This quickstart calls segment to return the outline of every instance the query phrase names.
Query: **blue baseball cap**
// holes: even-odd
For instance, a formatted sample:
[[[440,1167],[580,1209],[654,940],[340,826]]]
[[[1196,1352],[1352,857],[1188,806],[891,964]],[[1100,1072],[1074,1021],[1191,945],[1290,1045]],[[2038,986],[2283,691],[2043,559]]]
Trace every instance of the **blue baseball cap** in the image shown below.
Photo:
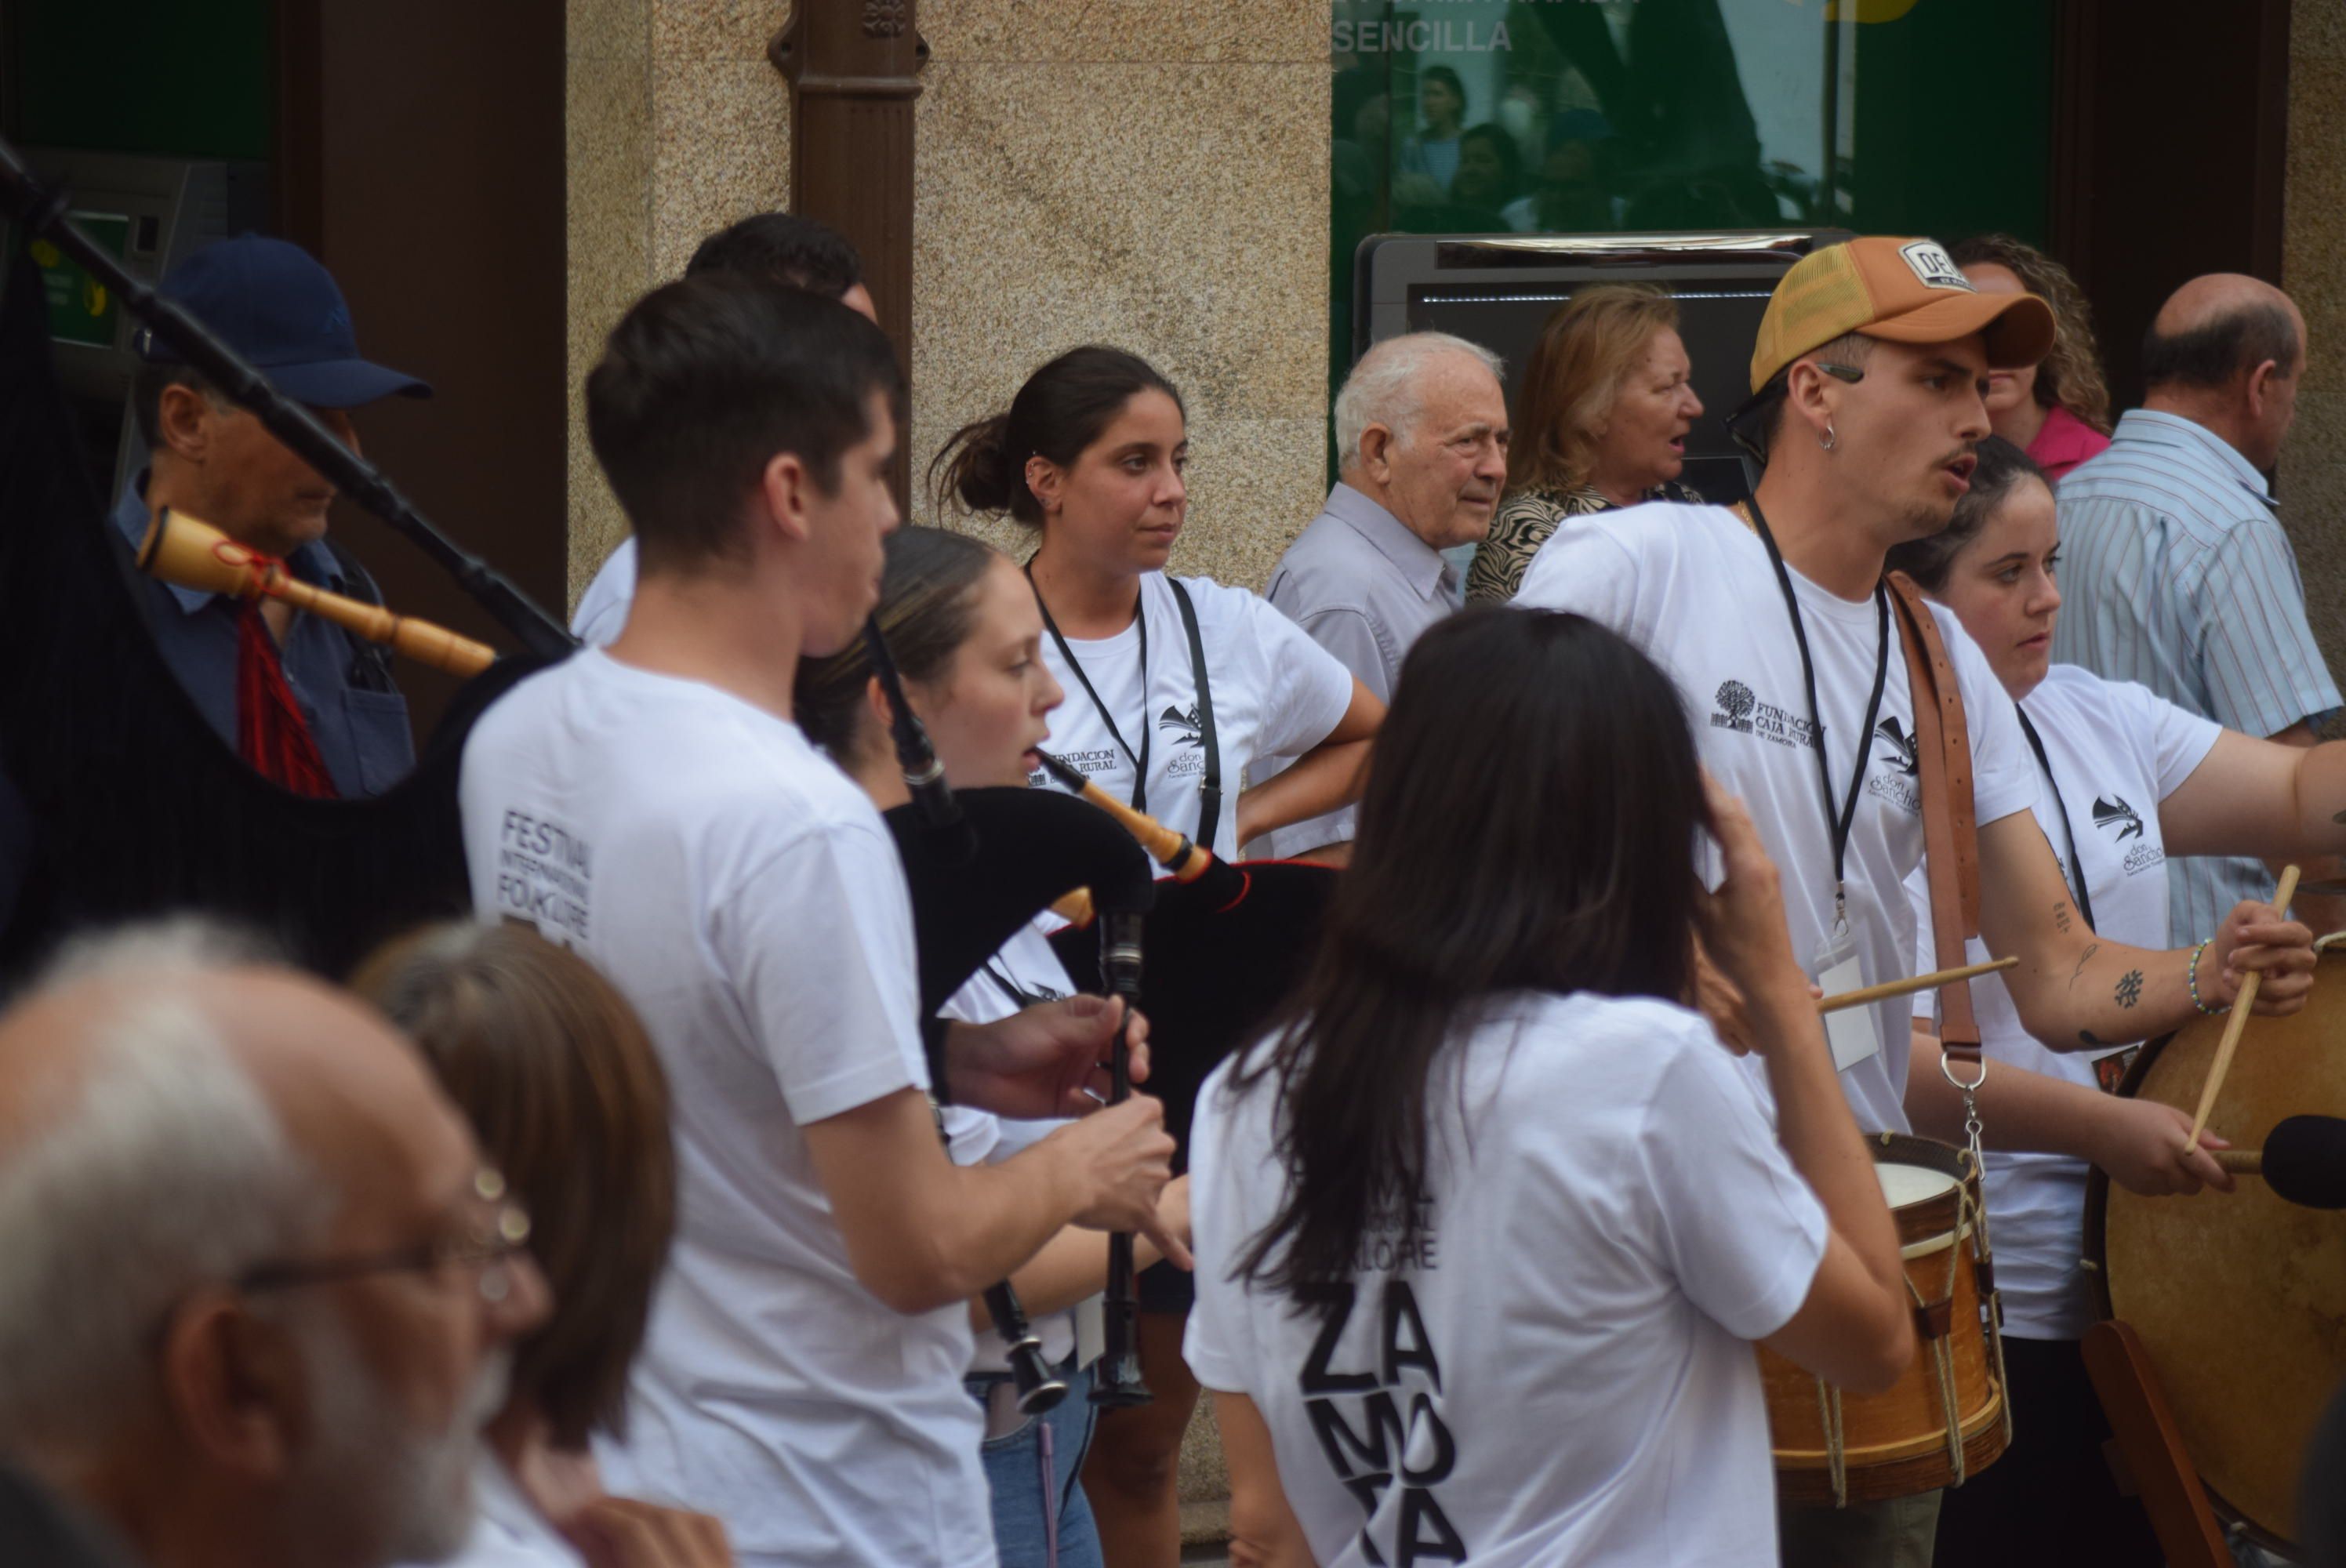
[[[280,392],[295,401],[317,408],[349,409],[392,395],[430,396],[428,382],[360,357],[345,298],[325,267],[295,244],[280,239],[249,234],[204,246],[168,271],[158,290],[198,318],[229,346],[261,370]],[[177,362],[181,356],[144,328],[135,339],[141,358],[152,362]]]

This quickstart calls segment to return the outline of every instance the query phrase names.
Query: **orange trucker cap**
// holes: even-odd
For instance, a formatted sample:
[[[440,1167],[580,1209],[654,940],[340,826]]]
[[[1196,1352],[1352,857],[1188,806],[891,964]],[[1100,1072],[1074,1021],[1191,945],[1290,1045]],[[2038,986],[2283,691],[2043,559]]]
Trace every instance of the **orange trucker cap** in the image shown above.
[[[1755,394],[1798,357],[1850,332],[1900,342],[1937,343],[1981,333],[1991,367],[2006,370],[2035,363],[2052,348],[2055,323],[2049,305],[2035,294],[1980,294],[1941,245],[1929,239],[1862,237],[1810,252],[1783,275],[1772,293],[1759,329],[1750,367],[1750,388]]]

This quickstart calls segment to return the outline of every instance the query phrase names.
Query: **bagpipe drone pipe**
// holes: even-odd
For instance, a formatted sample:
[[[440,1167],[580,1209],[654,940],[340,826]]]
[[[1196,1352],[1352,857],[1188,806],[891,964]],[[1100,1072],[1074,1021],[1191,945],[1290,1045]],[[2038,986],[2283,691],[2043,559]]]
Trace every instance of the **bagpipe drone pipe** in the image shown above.
[[[12,149],[0,143],[0,199],[15,221],[18,250],[0,289],[0,791],[13,789],[31,841],[0,849],[20,878],[0,941],[0,962],[14,970],[76,928],[188,910],[225,917],[275,938],[292,960],[324,973],[342,973],[376,941],[418,921],[470,909],[456,793],[461,747],[471,724],[495,697],[573,646],[562,628],[503,577],[441,536],[382,477],[178,307],[161,299],[64,219],[65,197],[37,186]],[[407,779],[375,799],[340,800],[298,797],[261,777],[211,729],[164,660],[148,628],[134,562],[74,457],[78,443],[51,365],[42,282],[23,249],[39,235],[79,261],[162,341],[345,494],[407,535],[455,577],[534,657],[504,659],[463,687]]]
[[[1334,868],[1305,861],[1225,861],[1113,797],[1046,753],[1045,768],[1062,784],[1124,824],[1166,871],[1143,928],[1147,943],[1137,1005],[1149,1022],[1151,1074],[1148,1089],[1164,1103],[1167,1127],[1177,1140],[1176,1171],[1186,1169],[1189,1128],[1203,1080],[1233,1051],[1248,1044],[1301,979],[1314,952],[1339,873]],[[1058,957],[1080,990],[1096,990],[1103,981],[1096,941],[1072,926],[1050,938]]]

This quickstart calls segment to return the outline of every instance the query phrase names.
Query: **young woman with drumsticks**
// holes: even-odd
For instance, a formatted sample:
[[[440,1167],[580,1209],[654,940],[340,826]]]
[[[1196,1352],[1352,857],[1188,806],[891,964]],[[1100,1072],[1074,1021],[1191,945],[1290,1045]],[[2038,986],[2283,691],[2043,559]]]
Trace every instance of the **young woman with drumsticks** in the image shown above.
[[[1013,561],[975,537],[929,528],[903,528],[887,538],[877,620],[903,676],[906,697],[925,727],[951,786],[1024,786],[1064,690],[1039,657],[1044,629],[1033,593]],[[1086,1397],[1090,1375],[1078,1349],[1078,1305],[1099,1292],[1107,1278],[1107,1245],[1102,1233],[1069,1227],[1013,1278],[1067,1396],[1047,1413],[1022,1418],[1011,1400],[1003,1344],[981,1299],[971,1307],[979,1339],[967,1386],[988,1415],[984,1458],[1002,1568],[1099,1568],[1100,1539],[1078,1478],[1093,1436],[1096,1408]],[[793,708],[804,730],[886,810],[910,799],[889,733],[889,710],[864,643],[801,665]],[[1076,991],[1037,925],[1025,926],[941,1011],[947,1017],[981,1024]],[[963,1165],[1005,1159],[1060,1124],[1011,1121],[954,1105],[943,1113],[954,1158]],[[1180,1176],[1164,1189],[1158,1212],[1170,1234],[1188,1237],[1188,1178]],[[1146,1236],[1135,1238],[1138,1261],[1152,1265],[1160,1255]]]
[[[1006,410],[956,432],[930,468],[937,508],[1004,515],[1037,532],[1038,545],[1025,567],[1044,628],[1041,657],[1069,697],[1052,718],[1048,748],[1109,793],[1226,857],[1266,832],[1336,810],[1358,797],[1362,768],[1383,707],[1341,664],[1259,596],[1201,577],[1171,577],[1165,567],[1187,518],[1188,441],[1184,408],[1174,384],[1138,355],[1096,344],[1066,351],[1030,374]],[[1140,1363],[1153,1402],[1106,1414],[1084,1481],[1097,1506],[1107,1560],[1116,1568],[1171,1568],[1179,1553],[1177,1456],[1198,1395],[1178,1350],[1191,1295],[1188,1275],[1159,1267],[1141,1277]],[[1259,758],[1298,758],[1291,767],[1240,790]]]
[[[1406,657],[1362,804],[1358,836],[1309,982],[1266,1039],[1218,1069],[1198,1102],[1193,1168],[1198,1297],[1186,1353],[1215,1402],[1232,1481],[1233,1561],[1268,1564],[1464,1562],[1667,1565],[1774,1564],[1778,1546],[1768,1419],[1753,1339],[1855,1392],[1888,1389],[1915,1353],[1899,1244],[1870,1153],[1838,1084],[1815,1001],[1790,944],[1776,872],[1743,806],[1707,783],[1670,680],[1618,636],[1576,615],[1476,606],[1429,630]],[[1740,988],[1778,1122],[1690,997],[1695,935]],[[1698,869],[1708,831],[1725,876],[1708,895]]]
[[[2335,853],[2346,846],[2346,744],[2296,748],[2224,729],[2141,688],[2047,660],[2059,607],[2057,512],[2045,475],[2019,448],[1995,437],[1981,443],[1971,487],[1944,534],[1892,550],[1889,559],[1958,616],[2019,708],[2039,763],[2038,818],[2096,936],[2153,950],[2207,933],[2170,932],[2166,861],[2170,855],[2221,853],[2285,859]],[[2139,1504],[2119,1495],[2101,1452],[2109,1431],[2086,1378],[2078,1342],[2092,1319],[2081,1262],[2086,1169],[2092,1164],[2137,1194],[2186,1194],[2234,1184],[2207,1151],[2227,1145],[2212,1134],[2187,1150],[2190,1117],[2157,1103],[2116,1095],[2131,1048],[2051,1049],[2027,1034],[1997,976],[1973,986],[1989,1071],[1977,1098],[1989,1147],[1984,1186],[2005,1316],[2005,1352],[2016,1422],[2014,1445],[1997,1465],[1944,1498],[1938,1532],[1940,1562],[2157,1563],[2161,1558]],[[1942,1074],[1929,993],[1921,998],[1905,1105],[1918,1132],[1959,1141],[1962,1100]],[[2192,952],[2196,990],[2213,1006],[2215,952],[2204,942]],[[1918,962],[1932,965],[1928,895],[1918,875],[1908,886],[1923,930]]]

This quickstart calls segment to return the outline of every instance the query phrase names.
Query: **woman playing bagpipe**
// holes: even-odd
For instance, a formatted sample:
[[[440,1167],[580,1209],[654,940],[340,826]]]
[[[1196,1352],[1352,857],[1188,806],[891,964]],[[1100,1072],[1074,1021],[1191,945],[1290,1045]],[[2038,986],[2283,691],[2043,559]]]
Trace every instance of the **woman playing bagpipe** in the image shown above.
[[[994,786],[1023,787],[1063,691],[1038,656],[1043,628],[1032,593],[1011,560],[973,536],[912,527],[890,535],[875,622],[895,658],[906,698],[930,737],[948,785],[958,790]],[[1029,1417],[1015,1410],[1003,1339],[984,1302],[973,1303],[980,1336],[967,1385],[988,1416],[984,1458],[990,1487],[995,1543],[1004,1568],[1097,1568],[1099,1539],[1078,1480],[1095,1419],[1076,1307],[1107,1281],[1107,1244],[1098,1233],[1069,1227],[1012,1278],[1066,1396],[1048,1411]],[[884,811],[912,800],[890,734],[891,704],[863,642],[801,665],[795,710],[805,734],[843,767]],[[1077,991],[1038,925],[1027,924],[944,1004],[943,1015],[979,1024]],[[956,1105],[943,1112],[954,1161],[968,1165],[1006,1158],[1050,1132],[1057,1122],[1005,1119]],[[1165,1230],[1187,1240],[1187,1178],[1176,1178],[1158,1199]],[[1137,1246],[1142,1264],[1157,1261],[1158,1250],[1144,1238]]]
[[[1192,1169],[1198,1296],[1186,1355],[1215,1402],[1232,1480],[1232,1531],[1244,1562],[1332,1567],[1415,1562],[1668,1565],[1773,1563],[1777,1553],[1769,1423],[1751,1339],[1853,1390],[1885,1389],[1907,1366],[1913,1341],[1896,1236],[1787,932],[1779,881],[1740,804],[1706,787],[1672,685],[1625,640],[1577,616],[1475,607],[1430,630],[1407,657],[1368,782],[1354,847],[1307,983],[1266,1038],[1215,1074],[1198,1105]],[[1696,933],[1747,997],[1779,1118],[1775,1129],[1709,1023],[1688,1006]],[[1706,830],[1724,863],[1718,891],[1705,894],[1697,862]]]
[[[950,499],[968,512],[1005,514],[1039,536],[1026,570],[1044,619],[1043,657],[1069,696],[1053,718],[1050,750],[1112,796],[1225,857],[1268,830],[1322,815],[1351,801],[1382,706],[1333,657],[1259,596],[1203,578],[1168,575],[1168,555],[1186,521],[1188,443],[1183,406],[1172,382],[1140,357],[1095,344],[1069,351],[1032,372],[1005,411],[959,430],[931,465],[941,515]],[[1155,1401],[1105,1419],[1086,1481],[1103,1503],[1103,1538],[1115,1568],[1169,1568],[1179,1551],[1174,1464],[1197,1393],[1177,1352],[1190,1294],[1187,1276],[1158,1267],[1142,1279],[1142,1366]],[[1294,765],[1242,793],[1239,783],[1259,759],[1296,757]]]
[[[2242,977],[2224,972],[2240,923],[2266,917],[2262,905],[2242,904],[2220,932],[2171,932],[2167,859],[2178,854],[2246,854],[2288,860],[2339,852],[2346,832],[2332,814],[2346,797],[2346,743],[2300,748],[2227,730],[2137,686],[2047,660],[2059,607],[2057,515],[2048,480],[2020,448],[1995,437],[1981,443],[1970,487],[1944,533],[1892,550],[1889,562],[1956,614],[2015,703],[2039,768],[2035,814],[2074,888],[2078,911],[2096,935],[2154,951],[2208,938],[2174,957],[2188,964],[2203,1012],[2221,1011]],[[2081,1340],[2091,1322],[2084,1230],[2089,1165],[2134,1193],[2188,1195],[2234,1185],[2209,1152],[2226,1145],[2210,1133],[2189,1144],[2190,1117],[2152,1099],[2117,1095],[2132,1042],[2047,1045],[2028,1034],[2000,977],[1985,977],[1972,987],[1984,1053],[1994,1060],[1977,1097],[1990,1137],[1984,1179],[2004,1307],[2005,1359],[2017,1420],[2014,1445],[1996,1467],[1944,1497],[1937,1532],[1941,1562],[2155,1563],[2162,1557],[2141,1503],[2120,1492],[2102,1452],[2111,1432],[2086,1375]],[[1918,1132],[1953,1137],[1962,1124],[1962,1102],[1940,1072],[1931,994],[1921,997],[1906,1103]],[[1933,951],[1927,889],[1910,881],[1925,966]]]

